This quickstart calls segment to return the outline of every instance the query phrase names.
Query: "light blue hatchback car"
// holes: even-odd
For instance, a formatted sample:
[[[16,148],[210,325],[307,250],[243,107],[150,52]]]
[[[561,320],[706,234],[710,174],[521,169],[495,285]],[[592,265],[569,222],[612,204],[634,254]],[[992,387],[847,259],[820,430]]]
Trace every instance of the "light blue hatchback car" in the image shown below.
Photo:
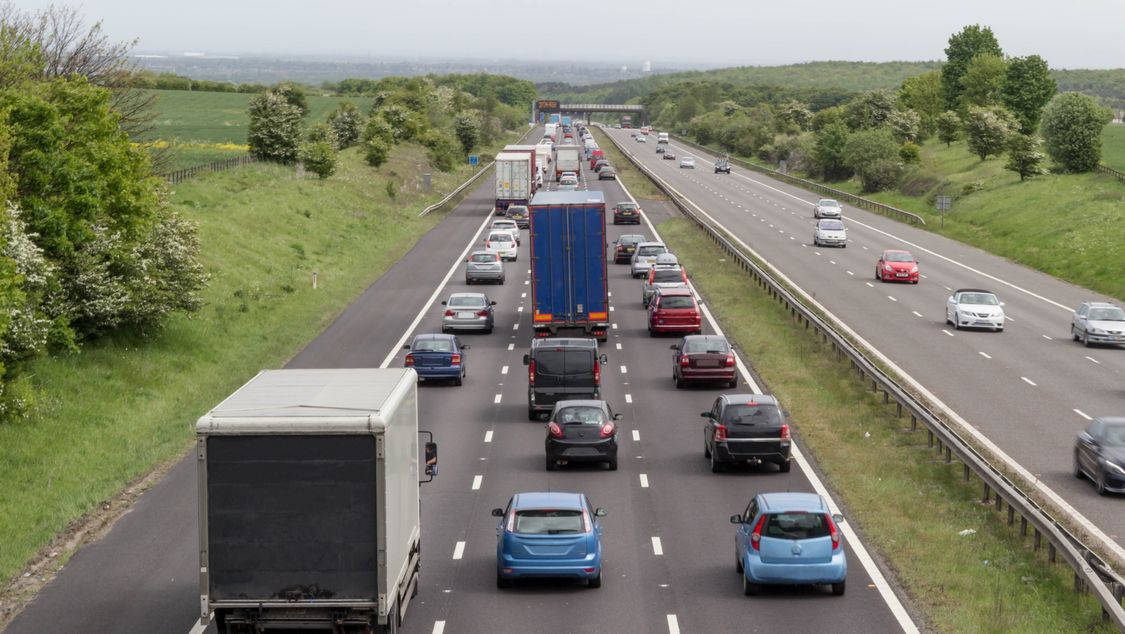
[[[757,595],[762,585],[831,585],[833,594],[839,596],[845,594],[847,565],[842,536],[838,524],[843,521],[842,516],[832,514],[825,500],[815,493],[768,493],[756,495],[742,514],[731,516],[730,521],[738,526],[735,534],[737,571],[742,574],[744,595]]]
[[[497,508],[492,510],[492,515],[501,518],[497,531],[497,586],[501,588],[509,587],[515,579],[543,577],[567,578],[585,580],[590,588],[601,587],[602,571],[601,517],[606,516],[603,508],[593,508],[584,494],[556,492],[529,492],[513,495],[506,509]]]

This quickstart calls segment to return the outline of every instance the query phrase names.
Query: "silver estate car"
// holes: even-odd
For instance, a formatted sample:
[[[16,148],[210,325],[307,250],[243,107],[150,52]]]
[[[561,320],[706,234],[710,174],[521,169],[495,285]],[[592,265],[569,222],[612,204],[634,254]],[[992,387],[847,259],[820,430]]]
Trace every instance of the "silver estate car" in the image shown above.
[[[842,218],[842,207],[839,202],[833,199],[819,199],[814,206],[814,218]]]
[[[1075,341],[1080,341],[1086,346],[1093,344],[1125,344],[1125,311],[1121,307],[1111,303],[1090,301],[1082,303],[1076,310],[1072,317],[1071,335]]]
[[[505,275],[504,266],[499,254],[487,251],[474,251],[466,260],[465,279],[467,284],[472,284],[478,282],[492,282],[501,284],[505,283]]]
[[[631,277],[638,278],[646,275],[659,255],[669,252],[668,248],[661,242],[643,242],[638,244],[631,260]]]
[[[658,289],[674,288],[679,287],[687,288],[686,273],[680,265],[666,265],[657,263],[653,265],[642,284],[642,304],[647,308],[652,297]]]
[[[456,330],[477,330],[491,333],[494,326],[494,307],[497,302],[491,301],[484,293],[466,292],[451,294],[449,298],[443,302],[442,332],[448,332]]]

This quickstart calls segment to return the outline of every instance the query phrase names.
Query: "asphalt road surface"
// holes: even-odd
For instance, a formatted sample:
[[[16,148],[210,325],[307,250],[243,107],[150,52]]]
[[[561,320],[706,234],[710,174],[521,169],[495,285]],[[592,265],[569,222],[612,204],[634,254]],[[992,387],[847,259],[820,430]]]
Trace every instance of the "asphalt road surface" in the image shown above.
[[[525,353],[531,336],[528,248],[526,239],[502,286],[465,286],[462,265],[451,266],[489,221],[492,182],[477,187],[461,205],[289,363],[289,367],[369,367],[402,364],[401,342],[408,332],[437,331],[441,306],[426,303],[460,290],[481,290],[497,301],[497,327],[491,335],[462,335],[472,347],[464,386],[422,384],[420,388],[421,426],[432,431],[441,447],[441,474],[423,489],[423,567],[420,591],[405,617],[404,632],[654,632],[793,631],[879,632],[915,629],[909,615],[870,559],[858,549],[863,528],[844,522],[849,561],[849,593],[835,598],[824,588],[776,589],[755,598],[744,597],[734,566],[733,528],[727,517],[742,510],[754,493],[773,490],[814,491],[815,473],[803,458],[789,475],[771,468],[713,475],[702,453],[702,420],[698,416],[724,389],[707,387],[676,390],[671,379],[671,337],[649,338],[640,298],[640,281],[631,279],[626,265],[609,265],[613,328],[603,349],[610,361],[603,369],[603,396],[620,412],[621,466],[615,473],[595,467],[569,467],[550,473],[543,468],[544,424],[527,421]],[[105,538],[82,549],[7,630],[14,634],[49,632],[190,632],[197,623],[199,606],[195,460],[189,455],[139,501]],[[501,591],[495,587],[495,519],[489,514],[517,491],[578,490],[606,509],[603,587],[595,590],[568,583],[532,583]],[[583,181],[583,186],[605,190],[608,204],[628,199],[618,182]],[[609,240],[623,233],[653,233],[651,226],[608,226]],[[654,222],[675,213],[661,205],[645,209]],[[752,374],[745,374],[737,391],[753,390]]]

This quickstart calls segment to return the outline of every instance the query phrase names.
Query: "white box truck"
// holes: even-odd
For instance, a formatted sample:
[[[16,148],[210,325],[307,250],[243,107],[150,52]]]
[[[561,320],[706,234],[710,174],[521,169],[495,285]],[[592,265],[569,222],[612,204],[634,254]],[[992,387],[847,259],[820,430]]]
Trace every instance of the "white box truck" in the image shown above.
[[[501,214],[511,205],[527,205],[535,191],[533,171],[535,156],[534,152],[523,151],[511,152],[505,151],[498,154],[495,159],[495,187],[496,191],[494,209],[494,213]]]
[[[503,148],[502,152],[506,153],[511,152],[525,152],[530,154],[532,158],[531,170],[532,178],[532,186],[531,191],[532,195],[542,186],[541,169],[539,165],[540,155],[538,146],[527,144],[522,145],[507,145]]]
[[[580,173],[582,158],[582,151],[580,147],[576,145],[556,146],[555,165],[555,180],[558,181],[563,172],[573,172],[576,174]]]
[[[542,187],[544,182],[550,179],[553,161],[552,156],[553,152],[551,146],[544,144],[540,144],[535,146],[537,166],[539,169],[539,187]]]
[[[335,632],[396,632],[417,588],[420,568],[420,463],[431,480],[436,471],[437,448],[431,437],[420,456],[417,399],[417,373],[411,368],[397,369],[292,369],[263,371],[197,421],[201,624],[206,625],[213,616],[220,634],[278,629],[323,629]]]

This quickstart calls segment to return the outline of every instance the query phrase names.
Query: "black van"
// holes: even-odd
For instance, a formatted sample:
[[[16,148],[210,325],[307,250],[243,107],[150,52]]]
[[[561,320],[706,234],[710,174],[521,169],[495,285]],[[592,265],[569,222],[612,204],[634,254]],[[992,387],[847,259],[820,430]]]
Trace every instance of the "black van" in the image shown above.
[[[528,368],[528,420],[538,420],[541,415],[549,415],[557,401],[580,399],[600,400],[600,366],[608,363],[605,354],[599,355],[597,341],[592,338],[549,338],[533,340],[530,353],[524,356],[523,361]]]

